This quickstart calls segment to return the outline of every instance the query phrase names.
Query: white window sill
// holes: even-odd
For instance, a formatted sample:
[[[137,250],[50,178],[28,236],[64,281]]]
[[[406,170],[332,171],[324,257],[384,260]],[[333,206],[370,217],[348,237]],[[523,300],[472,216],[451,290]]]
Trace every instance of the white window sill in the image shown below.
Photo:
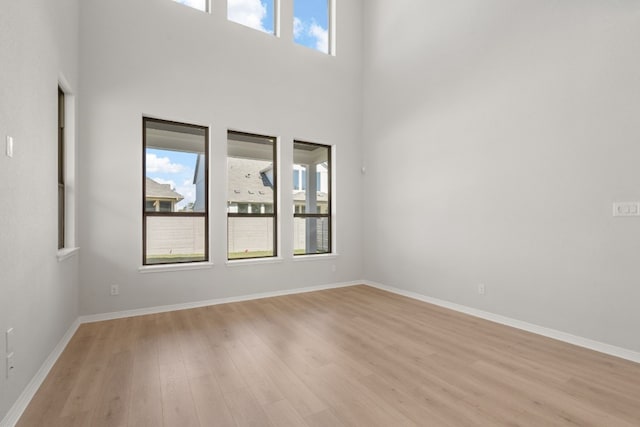
[[[57,256],[58,262],[61,262],[75,255],[79,252],[80,248],[78,247],[74,247],[76,248],[67,248],[59,249],[57,252]]]
[[[153,265],[141,266],[138,271],[143,274],[179,271],[195,270],[208,269],[212,268],[214,264],[210,262],[200,262],[196,263],[175,264],[157,265]]]
[[[262,264],[267,264],[282,263],[284,258],[278,257],[274,257],[272,258],[263,258],[247,259],[227,260],[225,264],[229,267],[237,267],[249,265]]]
[[[335,253],[331,253],[329,254],[317,254],[301,255],[297,255],[293,257],[293,261],[295,262],[314,261],[325,260],[329,260],[338,258],[339,254]]]

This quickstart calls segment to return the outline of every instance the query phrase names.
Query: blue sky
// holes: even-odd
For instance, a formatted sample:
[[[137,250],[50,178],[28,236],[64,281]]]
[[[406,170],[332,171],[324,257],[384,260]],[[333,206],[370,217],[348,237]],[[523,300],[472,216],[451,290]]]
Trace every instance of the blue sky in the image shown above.
[[[299,44],[328,54],[328,0],[294,0],[294,40]],[[227,0],[227,15],[228,19],[261,31],[269,33],[274,33],[274,0]],[[174,1],[202,10],[206,10],[206,0],[174,0]]]
[[[294,0],[294,38],[297,43],[323,52],[328,53],[328,0]]]
[[[170,184],[173,189],[185,198],[178,205],[178,210],[194,201],[196,192],[193,183],[193,179],[197,157],[196,153],[162,150],[152,149],[148,148],[146,151],[146,176],[162,184]]]
[[[264,32],[270,33],[274,32],[274,0],[227,0],[227,16],[229,20],[239,23]]]

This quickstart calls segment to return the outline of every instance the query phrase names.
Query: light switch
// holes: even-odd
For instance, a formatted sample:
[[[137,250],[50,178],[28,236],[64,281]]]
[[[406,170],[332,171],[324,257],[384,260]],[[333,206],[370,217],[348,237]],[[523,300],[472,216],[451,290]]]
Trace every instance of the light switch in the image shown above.
[[[6,348],[5,353],[9,354],[14,352],[13,345],[14,347],[14,328],[9,328],[6,332]]]
[[[620,217],[627,216],[625,217],[632,216],[640,216],[640,202],[618,202],[613,204],[613,216]]]
[[[6,155],[11,158],[13,157],[13,148],[14,142],[13,137],[9,136],[7,136],[6,139]]]

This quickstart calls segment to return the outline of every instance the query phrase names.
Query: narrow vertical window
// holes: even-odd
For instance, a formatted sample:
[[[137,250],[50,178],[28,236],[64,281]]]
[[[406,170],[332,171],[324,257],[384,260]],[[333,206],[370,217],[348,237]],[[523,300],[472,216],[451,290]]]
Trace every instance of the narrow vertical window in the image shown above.
[[[265,136],[228,131],[228,156],[227,160],[228,188],[227,206],[228,214],[228,260],[239,259],[273,257],[277,256],[277,176],[276,153],[276,137]]]
[[[271,34],[276,34],[276,14],[275,7],[277,4],[277,0],[227,0],[227,16],[228,20],[238,23],[263,32]]]
[[[331,27],[330,29],[331,15],[330,0],[294,0],[294,20],[293,25],[294,39],[296,43],[319,51],[325,53],[330,53],[330,45]]]
[[[65,125],[65,96],[63,90],[58,86],[58,249],[63,249],[65,246],[65,176],[65,163],[64,159],[65,153],[65,143],[64,139]]]
[[[294,162],[293,208],[294,216],[294,255],[326,254],[332,252],[331,234],[332,230],[331,218],[332,213],[331,196],[332,181],[331,147],[307,142],[294,141]]]
[[[143,118],[143,265],[199,262],[208,261],[208,128],[201,126],[154,119]]]

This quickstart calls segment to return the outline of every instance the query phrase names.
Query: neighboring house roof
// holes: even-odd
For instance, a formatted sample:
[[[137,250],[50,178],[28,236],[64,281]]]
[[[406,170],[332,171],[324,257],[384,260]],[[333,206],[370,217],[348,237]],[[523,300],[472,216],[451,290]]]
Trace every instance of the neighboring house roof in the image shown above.
[[[146,198],[157,199],[170,199],[175,200],[177,203],[185,198],[182,195],[178,193],[171,188],[170,184],[161,184],[147,177],[146,180]]]
[[[273,203],[273,190],[266,175],[272,166],[272,162],[230,157],[228,160],[228,196],[230,202],[241,203]],[[292,194],[295,202],[305,202],[306,198],[304,191],[297,191]],[[323,192],[317,192],[317,201],[326,203],[328,200],[328,194]]]
[[[228,157],[228,197],[230,202],[249,203],[273,203],[273,191],[272,187],[268,185],[269,181],[265,178],[264,171],[268,170],[271,166],[271,161],[250,160],[241,158]]]

